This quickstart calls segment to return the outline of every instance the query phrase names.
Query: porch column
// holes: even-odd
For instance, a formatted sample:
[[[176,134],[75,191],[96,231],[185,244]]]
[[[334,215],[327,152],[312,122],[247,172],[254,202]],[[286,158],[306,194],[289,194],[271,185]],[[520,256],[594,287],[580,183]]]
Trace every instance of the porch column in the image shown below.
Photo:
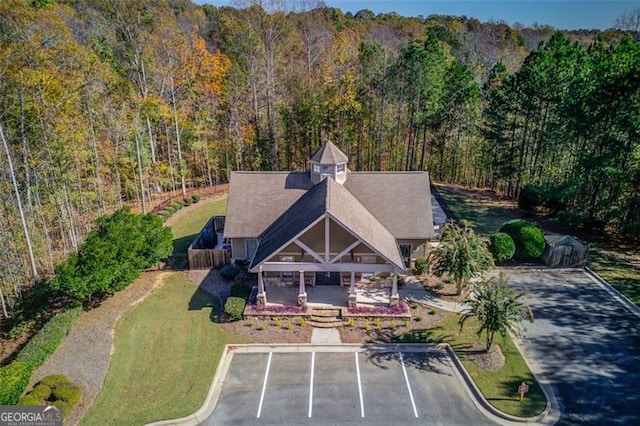
[[[304,275],[304,271],[302,270],[298,272],[300,273],[299,284],[298,305],[301,306],[305,306],[307,302],[307,296],[305,286]]]
[[[390,299],[390,306],[398,306],[399,304],[398,286],[397,283],[397,275],[395,272],[393,275],[393,281]]]
[[[357,303],[357,299],[355,283],[355,272],[351,271],[350,292],[349,291],[348,302],[348,306],[351,307],[356,307]]]
[[[263,276],[262,267],[259,268],[258,277],[258,286],[257,301],[258,305],[265,306],[267,302],[266,298],[266,294],[265,292]]]

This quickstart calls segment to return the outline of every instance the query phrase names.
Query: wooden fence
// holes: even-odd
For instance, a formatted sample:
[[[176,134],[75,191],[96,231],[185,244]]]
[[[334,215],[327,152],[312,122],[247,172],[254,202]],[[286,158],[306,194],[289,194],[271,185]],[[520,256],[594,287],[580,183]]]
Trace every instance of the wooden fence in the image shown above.
[[[189,269],[205,269],[218,268],[230,263],[231,259],[231,251],[224,249],[193,249],[189,248],[188,253]]]
[[[203,228],[188,249],[188,260],[190,269],[205,269],[218,268],[230,263],[231,259],[231,250],[224,248],[214,248],[219,246],[218,235],[223,233],[225,218],[224,216],[213,216]]]

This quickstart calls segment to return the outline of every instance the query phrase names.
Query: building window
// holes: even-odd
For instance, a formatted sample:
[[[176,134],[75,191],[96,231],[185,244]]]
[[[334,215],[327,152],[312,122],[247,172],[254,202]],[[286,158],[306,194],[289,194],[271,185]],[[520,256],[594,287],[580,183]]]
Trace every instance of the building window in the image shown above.
[[[253,259],[254,256],[257,248],[258,243],[257,239],[246,239],[245,241],[246,259],[249,260]]]
[[[374,255],[364,255],[362,256],[361,257],[361,263],[374,264],[376,263],[376,256]]]
[[[399,245],[400,251],[400,253],[405,263],[405,266],[410,267],[411,260],[412,254],[412,245],[410,244],[401,244]]]
[[[316,173],[320,173],[321,169],[320,170],[320,165],[316,164],[314,164],[313,167],[313,172]]]
[[[333,173],[332,166],[328,165],[322,165],[322,173],[324,174],[328,174]]]
[[[280,256],[280,261],[283,262],[294,262],[294,256],[286,255],[288,256]]]
[[[344,173],[345,171],[345,164],[338,164],[337,167],[337,173]]]

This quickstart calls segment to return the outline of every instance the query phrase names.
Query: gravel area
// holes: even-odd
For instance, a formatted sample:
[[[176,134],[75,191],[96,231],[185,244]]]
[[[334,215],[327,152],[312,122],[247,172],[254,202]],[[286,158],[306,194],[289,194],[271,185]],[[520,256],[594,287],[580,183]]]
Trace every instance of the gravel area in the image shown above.
[[[74,410],[65,420],[65,425],[76,425],[84,415],[99,393],[107,372],[113,347],[114,329],[117,320],[128,308],[144,299],[151,291],[162,283],[168,272],[148,272],[128,287],[105,300],[97,307],[89,311],[83,312],[71,331],[48,361],[35,371],[32,377],[31,387],[44,377],[53,374],[64,374],[82,387],[82,398]]]

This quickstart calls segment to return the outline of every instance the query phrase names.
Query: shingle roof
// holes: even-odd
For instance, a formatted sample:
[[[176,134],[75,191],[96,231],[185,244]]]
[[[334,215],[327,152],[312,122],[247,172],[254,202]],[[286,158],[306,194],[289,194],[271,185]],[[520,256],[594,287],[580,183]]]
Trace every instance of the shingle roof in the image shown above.
[[[349,172],[344,187],[367,210],[397,239],[428,239],[434,237],[428,172]],[[230,185],[224,234],[225,238],[256,238],[310,189],[314,186],[308,172],[232,172],[230,180]]]
[[[350,231],[367,245],[401,270],[405,268],[394,236],[346,189],[332,179],[325,179],[301,197],[282,215],[267,228],[261,236],[259,246],[251,265],[251,269],[269,258],[275,252],[282,247],[290,243],[292,239],[326,213],[335,221]]]
[[[311,161],[316,162],[322,164],[331,164],[348,163],[348,157],[335,145],[331,141],[327,140],[320,148],[311,158]]]

